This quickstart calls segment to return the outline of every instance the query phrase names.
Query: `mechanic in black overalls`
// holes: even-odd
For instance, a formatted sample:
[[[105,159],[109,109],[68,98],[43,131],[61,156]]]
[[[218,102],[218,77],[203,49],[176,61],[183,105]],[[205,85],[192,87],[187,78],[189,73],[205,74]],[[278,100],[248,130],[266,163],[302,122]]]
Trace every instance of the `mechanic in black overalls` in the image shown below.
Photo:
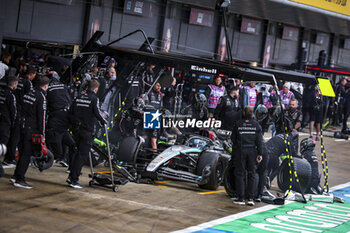
[[[157,112],[157,110],[159,111],[162,109],[163,105],[163,96],[161,92],[160,93],[161,87],[161,85],[158,81],[154,86],[153,88],[148,95],[149,105],[153,106]],[[157,141],[159,134],[159,130],[155,129],[154,130],[150,130],[148,134],[151,140],[151,145],[152,149],[156,151],[157,149]]]
[[[154,73],[153,69],[155,68],[155,65],[151,64],[149,65],[148,65],[146,69],[142,74],[142,78],[144,90],[144,92],[148,92],[148,91],[151,87],[154,81]]]
[[[45,137],[46,105],[46,99],[45,95],[49,84],[49,80],[46,76],[38,77],[36,82],[37,86],[35,90],[31,91],[23,96],[22,114],[23,120],[21,131],[21,137],[19,149],[20,156],[17,165],[14,175],[11,180],[14,184],[14,186],[29,189],[33,188],[25,182],[25,174],[28,168],[33,151],[33,145],[32,138],[33,134],[41,135],[44,141]]]
[[[125,84],[120,87],[121,89],[122,95],[122,99],[126,98],[125,105],[124,109],[128,109],[131,107],[132,107],[134,99],[141,96],[142,97],[143,97],[145,92],[143,87],[142,78],[141,76],[130,76],[126,78],[125,83]]]
[[[233,86],[229,92],[229,94],[224,96],[220,98],[219,102],[214,112],[214,118],[218,120],[221,120],[222,124],[222,129],[232,131],[233,129],[234,122],[239,119],[241,118],[242,110],[242,103],[240,102],[239,93],[239,89],[237,86]]]
[[[234,200],[234,204],[245,205],[245,198],[246,196],[248,200],[247,204],[252,206],[255,205],[253,198],[255,193],[256,167],[256,162],[260,163],[262,160],[262,144],[263,142],[261,128],[258,122],[253,119],[253,108],[249,106],[245,106],[243,113],[243,119],[237,121],[233,129],[231,138],[232,140],[233,148],[232,157],[235,167],[234,175],[237,195],[237,199]],[[247,185],[247,195],[245,196],[245,177],[246,171],[248,180]]]
[[[0,87],[0,144],[4,144],[6,147],[8,144],[11,133],[12,130],[15,123],[17,113],[16,104],[16,99],[14,93],[14,91],[17,87],[18,82],[18,78],[14,76],[9,76],[5,77],[7,84],[8,85],[4,87]],[[0,161],[0,171],[2,166]],[[1,176],[3,174],[0,174],[0,178]],[[5,156],[5,160],[6,162],[6,158]]]
[[[346,85],[346,89],[344,97],[345,104],[344,105],[344,111],[343,120],[342,133],[349,134],[350,134],[350,130],[347,126],[347,122],[348,118],[350,115],[350,81],[348,81]]]
[[[18,83],[17,88],[15,91],[16,100],[17,108],[17,113],[15,123],[12,130],[11,129],[11,133],[7,148],[7,153],[5,156],[4,164],[12,166],[16,165],[15,155],[16,153],[16,149],[19,143],[20,139],[20,126],[22,122],[22,114],[23,96],[30,93],[30,91],[33,91],[33,87],[32,82],[36,76],[37,73],[35,68],[32,66],[28,66],[25,77],[20,77]]]
[[[71,98],[67,86],[59,80],[60,78],[56,72],[54,72],[51,79],[47,93],[48,109],[47,141],[47,144],[50,150],[53,152],[56,162],[61,164],[64,167],[68,167],[67,161],[64,159],[63,144],[68,146],[72,148],[74,147],[74,141],[68,132],[69,124],[69,116],[68,111],[71,104]]]
[[[193,102],[185,107],[180,111],[181,115],[186,116],[185,118],[200,120],[204,121],[208,119],[209,117],[209,112],[207,106],[207,100],[205,95],[201,93],[196,93],[191,97]],[[180,130],[185,133],[191,133],[200,130],[199,128],[184,128]]]
[[[71,119],[73,132],[78,150],[72,162],[70,175],[69,175],[67,180],[66,180],[70,187],[79,189],[84,188],[78,183],[81,172],[83,165],[88,158],[88,155],[92,145],[95,128],[96,119],[103,125],[107,124],[107,122],[104,117],[103,117],[99,108],[99,100],[96,95],[99,87],[99,83],[98,80],[93,79],[88,82],[88,90],[84,92],[74,100],[69,110],[70,117]]]
[[[163,102],[164,104],[164,108],[172,112],[174,111],[175,100],[176,94],[176,80],[174,77],[173,80],[171,87],[167,88],[163,88],[162,94],[163,92],[164,94]]]

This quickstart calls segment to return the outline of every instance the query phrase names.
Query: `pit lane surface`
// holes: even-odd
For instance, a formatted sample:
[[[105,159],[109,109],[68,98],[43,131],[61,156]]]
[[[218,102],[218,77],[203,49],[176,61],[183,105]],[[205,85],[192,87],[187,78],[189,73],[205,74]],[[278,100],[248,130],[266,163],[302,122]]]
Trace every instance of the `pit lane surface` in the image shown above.
[[[241,212],[265,206],[265,204],[258,204],[254,207],[240,207],[233,204],[221,187],[216,191],[205,190],[199,189],[196,185],[182,182],[168,181],[158,182],[154,185],[129,183],[124,186],[119,186],[119,192],[115,193],[107,189],[96,187],[88,187],[88,167],[84,168],[81,183],[85,188],[81,190],[75,190],[67,186],[65,182],[67,175],[64,168],[55,165],[50,169],[41,173],[33,168],[28,168],[27,182],[33,185],[33,189],[27,190],[14,187],[9,183],[9,179],[13,173],[13,169],[5,169],[6,176],[0,179],[0,232],[166,232],[178,230]],[[325,143],[329,166],[329,185],[333,186],[349,182],[350,172],[350,141],[336,140],[330,137],[325,137]],[[320,144],[318,143],[315,151],[320,161]],[[325,135],[332,135],[332,132],[326,132]],[[279,190],[277,187],[273,187],[273,191]],[[307,137],[302,135],[301,139]]]

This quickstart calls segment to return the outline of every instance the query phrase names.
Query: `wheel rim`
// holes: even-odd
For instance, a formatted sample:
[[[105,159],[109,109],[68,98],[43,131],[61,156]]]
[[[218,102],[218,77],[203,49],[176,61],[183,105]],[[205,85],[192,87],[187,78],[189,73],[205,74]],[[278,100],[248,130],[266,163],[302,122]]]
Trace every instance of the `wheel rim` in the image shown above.
[[[218,163],[215,175],[216,175],[216,182],[219,186],[222,183],[223,179],[223,173],[224,169],[222,160],[219,160]]]

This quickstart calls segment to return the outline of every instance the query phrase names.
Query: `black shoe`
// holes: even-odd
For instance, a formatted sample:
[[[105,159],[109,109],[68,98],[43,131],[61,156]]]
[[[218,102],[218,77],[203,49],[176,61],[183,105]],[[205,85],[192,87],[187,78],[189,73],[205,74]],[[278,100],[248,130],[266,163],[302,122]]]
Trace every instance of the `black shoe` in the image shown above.
[[[81,189],[84,187],[81,185],[77,182],[69,184],[70,187],[77,189]]]
[[[32,186],[31,186],[24,181],[16,181],[14,184],[15,187],[18,187],[28,189],[32,189]]]
[[[261,201],[261,196],[260,195],[253,200],[256,202],[261,202],[262,200]]]

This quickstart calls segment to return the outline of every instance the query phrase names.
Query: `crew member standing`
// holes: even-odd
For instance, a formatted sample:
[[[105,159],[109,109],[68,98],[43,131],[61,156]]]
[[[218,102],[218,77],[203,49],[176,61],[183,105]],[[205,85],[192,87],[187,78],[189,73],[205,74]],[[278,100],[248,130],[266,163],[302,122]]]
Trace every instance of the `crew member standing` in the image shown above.
[[[22,116],[23,118],[23,127],[21,130],[21,139],[19,149],[20,157],[18,161],[14,175],[11,180],[14,184],[14,186],[29,189],[33,188],[25,182],[25,174],[28,168],[30,161],[31,155],[33,154],[32,135],[34,134],[41,135],[42,140],[45,141],[45,131],[46,109],[46,99],[45,95],[48,88],[49,80],[46,76],[38,78],[36,83],[38,87],[34,90],[23,96]]]
[[[71,104],[71,98],[67,86],[60,81],[60,78],[56,72],[54,72],[51,79],[47,93],[48,107],[48,124],[47,141],[49,149],[52,150],[57,163],[59,163],[64,167],[68,167],[67,161],[65,160],[63,150],[63,143],[69,146],[74,146],[74,142],[72,141],[70,136],[68,132],[69,125],[68,110]]]
[[[282,98],[282,102],[285,107],[285,109],[287,109],[289,105],[289,103],[291,99],[295,99],[294,93],[289,90],[290,85],[289,83],[285,83],[283,86],[283,88],[280,92],[281,98]]]
[[[17,111],[16,108],[16,99],[14,93],[14,91],[17,87],[18,81],[17,77],[13,76],[8,76],[4,78],[6,78],[7,86],[5,87],[0,87],[0,144],[8,145],[9,137],[10,139],[11,130],[12,130],[15,123]],[[8,161],[8,157],[7,159],[6,155],[4,161]],[[0,168],[1,166],[1,161],[0,163]]]
[[[73,127],[73,133],[75,137],[77,148],[78,146],[78,151],[74,158],[72,162],[71,171],[67,181],[70,187],[79,189],[83,188],[79,183],[79,177],[84,163],[87,159],[92,145],[96,118],[102,126],[103,125],[107,124],[99,109],[99,100],[96,95],[99,87],[99,83],[96,79],[91,79],[88,84],[88,90],[84,92],[78,97],[74,100],[69,111]]]
[[[224,96],[220,98],[219,102],[214,112],[214,118],[222,121],[222,129],[232,131],[234,123],[236,120],[240,119],[241,112],[242,108],[242,104],[239,98],[239,89],[237,86],[233,86],[229,92],[229,94]]]
[[[142,78],[144,90],[144,92],[148,92],[148,91],[151,87],[154,81],[154,71],[155,65],[151,64],[149,65],[148,65],[146,70],[142,73]]]
[[[253,119],[253,108],[249,106],[245,106],[243,113],[243,119],[237,121],[232,132],[232,136],[231,136],[233,147],[233,151],[232,155],[235,166],[235,181],[237,196],[237,200],[234,200],[234,204],[245,205],[245,196],[248,200],[247,204],[252,206],[255,205],[253,198],[256,190],[255,186],[256,168],[256,162],[260,163],[262,160],[262,145],[263,141],[262,137],[261,128],[258,122]],[[247,171],[248,182],[247,183],[247,195],[245,195],[245,180],[244,178]]]
[[[163,106],[163,97],[161,91],[160,93],[161,88],[161,84],[158,82],[156,82],[153,88],[150,92],[148,96],[149,100],[149,104],[153,106],[155,109],[156,110],[161,110]],[[155,129],[150,131],[151,145],[151,146],[153,150],[157,150],[157,141],[159,132],[160,131]]]
[[[222,80],[220,76],[217,76],[214,81],[214,84],[209,84],[207,89],[206,90],[205,94],[208,101],[208,108],[210,116],[211,117],[213,117],[215,109],[217,106],[220,98],[226,94],[226,90],[224,85],[222,84]]]
[[[254,82],[250,82],[249,85],[244,87],[247,91],[248,99],[248,105],[254,108],[255,108],[257,100],[257,93],[256,84]]]
[[[17,87],[15,91],[17,112],[15,123],[12,130],[11,129],[11,133],[7,148],[7,154],[6,154],[4,163],[8,166],[13,166],[13,168],[16,164],[15,156],[16,152],[16,149],[19,143],[20,137],[20,124],[21,126],[23,120],[22,117],[22,113],[23,99],[24,95],[29,94],[32,90],[33,92],[33,87],[32,82],[36,76],[37,73],[35,68],[33,66],[29,66],[27,69],[26,74],[23,78],[21,76],[19,79]]]

